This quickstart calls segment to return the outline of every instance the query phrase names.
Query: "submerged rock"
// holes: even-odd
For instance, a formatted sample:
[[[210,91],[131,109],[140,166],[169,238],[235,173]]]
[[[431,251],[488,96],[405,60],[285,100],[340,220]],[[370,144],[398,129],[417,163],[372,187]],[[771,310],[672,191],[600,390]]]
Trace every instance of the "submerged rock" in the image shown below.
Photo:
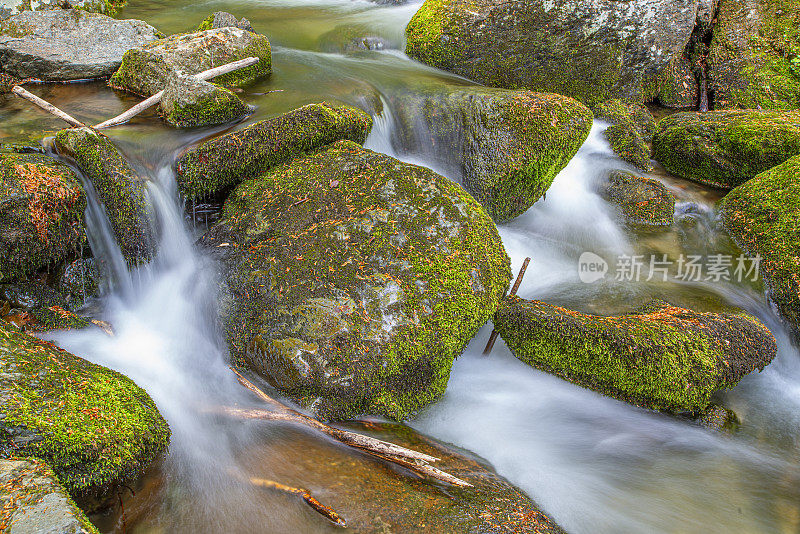
[[[70,168],[44,155],[0,152],[0,247],[3,251],[0,261],[0,280],[5,281],[23,278],[40,268],[58,263],[79,249],[85,240],[85,230],[83,224],[83,215],[86,205],[85,195],[77,176]]]
[[[354,25],[341,25],[322,35],[319,39],[319,49],[325,52],[338,53],[349,53],[367,50],[382,50],[392,48],[392,46],[383,38],[373,35],[369,27]]]
[[[714,103],[717,109],[728,108],[796,109],[800,106],[800,73],[797,56],[800,45],[800,0],[725,0],[720,2],[708,59],[710,70],[710,87],[714,94]]]
[[[651,161],[651,149],[650,144],[656,127],[656,123],[650,111],[642,104],[626,104],[619,100],[614,100],[598,105],[595,111],[596,118],[607,121],[610,123],[604,134],[615,153],[625,161],[644,171],[648,171],[652,168]]]
[[[697,424],[709,430],[722,431],[730,431],[735,430],[740,426],[741,422],[734,412],[720,405],[712,404],[696,419]]]
[[[737,186],[800,153],[800,111],[783,112],[748,110],[728,110],[703,113],[683,112],[672,115],[659,121],[653,140],[654,156],[671,173],[684,178],[721,188],[729,189]]]
[[[569,381],[624,401],[654,409],[675,412],[698,412],[707,407],[713,392],[732,387],[751,371],[763,369],[776,356],[777,344],[769,330],[754,317],[741,313],[702,313],[657,302],[637,312],[611,317],[588,315],[540,302],[511,297],[502,301],[494,320],[496,329],[517,358],[534,367],[557,375]]]
[[[165,119],[171,125],[182,128],[223,124],[229,122],[240,119],[251,113],[251,108],[230,90],[208,82],[199,80],[180,71],[173,71],[169,75],[160,106]]]
[[[231,62],[249,57],[257,57],[261,60],[254,65],[216,77],[213,82],[228,86],[240,86],[271,74],[271,48],[269,42],[265,36],[233,27],[226,27],[188,34],[179,34],[155,41],[125,53],[122,64],[108,82],[111,87],[132,92],[143,96],[148,97],[164,89],[170,74],[174,70],[180,70],[193,75]]]
[[[202,22],[197,29],[197,31],[203,31],[211,29],[217,29],[227,27],[236,27],[246,31],[256,33],[249,20],[245,18],[238,20],[231,13],[219,11],[213,13]]]
[[[190,199],[212,195],[245,179],[260,175],[272,167],[306,152],[340,140],[349,140],[361,143],[365,141],[372,125],[371,117],[357,108],[320,103],[308,105],[273,118],[265,120],[206,142],[191,149],[179,159],[176,165],[176,180],[183,195]]]
[[[493,312],[510,279],[509,261],[493,222],[477,202],[456,184],[432,171],[364,149],[352,142],[344,141],[273,169],[261,177],[243,182],[229,195],[221,221],[205,236],[203,243],[220,254],[225,271],[226,286],[221,302],[228,340],[236,363],[247,365],[322,417],[345,419],[361,414],[378,414],[401,420],[433,400],[444,392],[453,360]]]
[[[5,527],[3,531],[9,534],[99,534],[97,530],[72,500],[58,481],[52,470],[45,464],[35,460],[12,459],[0,461],[0,486],[3,490],[0,494],[0,525]]]
[[[800,328],[800,156],[796,156],[784,163],[759,175],[728,193],[720,203],[721,216],[725,228],[738,245],[750,254],[760,256],[760,272],[765,278],[772,298],[783,316],[795,326]]]
[[[433,151],[436,158],[460,167],[464,188],[479,200],[496,221],[507,221],[525,212],[546,193],[556,175],[566,166],[588,136],[592,123],[592,113],[576,100],[558,95],[473,87],[453,89],[445,93],[410,93],[399,96],[395,111],[401,121],[405,123],[405,136],[416,135],[402,140],[404,147],[424,151]]]
[[[616,0],[534,0],[526,2],[500,2],[493,0],[426,0],[406,28],[406,54],[424,63],[456,73],[490,86],[558,93],[576,98],[591,107],[602,102],[617,98],[633,102],[647,101],[658,92],[658,77],[681,54],[693,31],[699,0],[635,0],[623,2]]]
[[[281,442],[272,442],[268,450],[250,449],[241,460],[256,477],[293,481],[293,485],[308,488],[319,501],[331,507],[347,521],[347,530],[361,534],[407,533],[450,534],[478,533],[507,534],[564,534],[563,530],[534,502],[521,491],[496,473],[480,458],[422,435],[404,425],[372,422],[347,423],[347,429],[400,445],[439,458],[435,466],[470,483],[473,487],[444,486],[416,476],[402,468],[394,468],[300,432],[295,432]],[[287,506],[302,507],[302,502],[291,503],[287,500]],[[319,531],[323,530],[324,520],[319,518]]]
[[[55,11],[27,11],[0,21],[0,71],[18,79],[33,78],[49,81],[62,81],[108,77],[120,66],[124,54],[130,49],[141,46],[158,38],[158,30],[139,20],[116,20],[104,15],[90,13],[80,10],[59,10]]]
[[[4,321],[0,321],[0,408],[4,416],[0,419],[0,458],[15,456],[34,457],[45,461],[72,495],[95,494],[138,474],[167,447],[170,430],[147,393],[123,375],[81,359],[47,342],[20,332]]]
[[[132,168],[108,137],[88,128],[74,128],[59,131],[55,139],[55,144],[59,152],[73,159],[86,177],[92,184],[99,199],[103,204],[116,240],[127,263],[132,266],[150,258],[156,243],[152,231],[150,207],[146,195],[146,179],[139,176]]]
[[[676,200],[673,194],[658,180],[642,177],[623,171],[612,171],[604,182],[600,184],[599,192],[602,197],[617,206],[626,222],[633,225],[660,226],[672,226]]]

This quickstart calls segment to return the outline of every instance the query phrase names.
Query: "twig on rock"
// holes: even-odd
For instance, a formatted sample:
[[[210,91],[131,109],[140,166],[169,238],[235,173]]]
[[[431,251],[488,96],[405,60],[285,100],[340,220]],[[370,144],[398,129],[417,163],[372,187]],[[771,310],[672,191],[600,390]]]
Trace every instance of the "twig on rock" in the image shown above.
[[[520,286],[531,259],[529,256],[524,261],[516,279],[515,283],[510,292],[509,295],[515,295],[517,292]],[[498,332],[493,329],[483,353],[484,356],[489,355],[492,350],[498,336]]]

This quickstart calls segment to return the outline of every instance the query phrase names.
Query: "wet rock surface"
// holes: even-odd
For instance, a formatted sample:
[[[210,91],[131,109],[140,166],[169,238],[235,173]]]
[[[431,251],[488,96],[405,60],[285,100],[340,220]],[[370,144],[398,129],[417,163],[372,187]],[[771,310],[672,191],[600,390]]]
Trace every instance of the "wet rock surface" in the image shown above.
[[[492,313],[510,278],[509,261],[493,223],[477,202],[456,184],[428,170],[364,149],[352,142],[343,141],[240,184],[229,196],[221,221],[203,238],[203,244],[218,254],[223,263],[225,284],[221,300],[228,341],[237,364],[248,366],[322,417],[341,419],[363,414],[381,414],[400,420],[438,397],[445,389],[453,360]]]
[[[653,134],[656,128],[656,123],[650,111],[643,104],[626,104],[619,100],[614,100],[598,105],[595,111],[595,118],[611,123],[605,131],[605,137],[610,143],[614,152],[627,162],[644,171],[652,170],[651,159],[651,145]]]
[[[104,15],[72,9],[51,11],[27,11],[0,21],[0,71],[17,79],[33,78],[49,81],[62,81],[99,78],[110,76],[121,64],[123,56],[128,50],[141,46],[158,38],[158,30],[141,21],[133,20],[117,20]]]
[[[234,27],[251,32],[255,32],[249,20],[245,18],[239,20],[231,13],[219,11],[220,12],[215,12],[204,20],[197,29],[197,31],[203,31],[211,29],[217,29],[227,27]]]
[[[270,168],[302,154],[339,140],[349,140],[359,143],[364,143],[372,125],[371,117],[357,108],[322,103],[309,105],[216,138],[189,149],[176,163],[176,179],[181,192],[188,198],[193,199],[211,196],[245,179],[254,177],[265,172]]]
[[[747,373],[762,369],[774,359],[777,351],[776,341],[768,329],[755,318],[746,314],[696,312],[657,301],[638,311],[625,315],[606,317],[585,314],[540,302],[511,297],[502,301],[494,319],[495,327],[517,358],[530,365],[606,395],[649,408],[673,412],[698,412],[706,408],[714,391],[734,387]]]
[[[251,108],[232,92],[225,88],[205,81],[197,80],[194,76],[178,71],[172,71],[169,76],[160,105],[161,110],[166,121],[173,126],[184,128],[217,125],[241,119],[251,112]]]
[[[675,208],[676,198],[662,183],[657,180],[638,176],[624,171],[612,171],[603,182],[599,184],[598,191],[602,197],[618,207],[626,223],[637,226],[672,226]]]
[[[148,97],[164,89],[171,72],[177,69],[193,75],[228,63],[249,57],[259,57],[259,62],[251,66],[216,77],[213,82],[228,86],[238,86],[246,84],[271,73],[271,48],[267,37],[234,27],[224,27],[187,34],[178,34],[152,42],[126,53],[120,67],[109,80],[109,85],[114,88],[129,91],[142,96]]]

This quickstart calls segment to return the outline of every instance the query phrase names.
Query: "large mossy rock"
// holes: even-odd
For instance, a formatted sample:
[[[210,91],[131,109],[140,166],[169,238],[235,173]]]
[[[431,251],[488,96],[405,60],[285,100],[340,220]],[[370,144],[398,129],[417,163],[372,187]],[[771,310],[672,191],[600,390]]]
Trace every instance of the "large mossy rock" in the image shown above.
[[[132,266],[148,260],[152,255],[155,242],[151,220],[152,216],[146,192],[147,180],[137,174],[110,139],[102,134],[88,128],[74,128],[59,131],[55,139],[55,144],[60,153],[73,159],[88,180],[92,183],[99,200],[103,204],[118,245],[128,265]]]
[[[349,140],[359,143],[364,142],[372,126],[371,116],[356,108],[321,103],[308,105],[273,118],[265,120],[203,143],[187,151],[176,163],[176,178],[181,192],[186,198],[193,199],[213,195],[248,178],[259,176],[272,167],[289,160],[305,152],[316,149],[339,140]]]
[[[64,81],[108,77],[120,66],[123,56],[128,50],[141,46],[158,38],[158,30],[139,20],[116,20],[104,15],[88,13],[81,10],[59,10],[55,11],[27,11],[0,21],[0,71],[18,79],[37,78],[46,81]]]
[[[794,325],[800,328],[800,156],[796,156],[782,164],[759,175],[728,193],[720,203],[722,219],[725,228],[740,247],[752,255],[761,256],[760,269],[768,284],[771,297],[784,317]]]
[[[36,457],[48,463],[60,481],[72,495],[88,495],[101,493],[105,489],[137,475],[166,448],[170,433],[167,425],[147,393],[125,376],[77,357],[47,342],[20,332],[4,321],[0,321],[0,413],[0,459],[12,456]]]
[[[724,110],[705,113],[684,112],[672,115],[659,121],[653,140],[654,157],[671,173],[684,178],[725,189],[733,188],[800,153],[800,111],[791,112],[746,110]]]
[[[26,11],[44,11],[61,10],[63,5],[68,4],[74,8],[93,13],[101,13],[112,17],[127,4],[127,0],[70,0],[66,2],[63,0],[4,0],[0,8],[0,19],[8,18],[12,15]]]
[[[227,287],[222,297],[222,311],[233,356],[323,417],[342,419],[364,414],[379,414],[400,420],[444,393],[453,360],[493,313],[510,280],[509,261],[493,222],[479,204],[457,184],[425,168],[401,162],[345,140],[241,183],[228,198],[221,221],[204,238],[205,245],[221,253]]]
[[[31,459],[0,460],[0,486],[3,490],[0,494],[0,527],[5,534],[100,534],[97,530],[69,496],[56,478],[52,470],[44,463]]]
[[[713,392],[736,385],[745,375],[770,363],[776,354],[777,345],[772,333],[755,318],[743,313],[702,313],[657,302],[632,314],[609,317],[588,315],[540,302],[511,297],[502,301],[494,320],[495,327],[516,357],[532,366],[612,397],[649,408],[674,412],[699,412],[709,404]]]
[[[599,103],[617,98],[633,102],[643,102],[658,93],[658,77],[683,50],[689,40],[695,24],[698,0],[588,0],[533,0],[525,2],[502,2],[495,0],[426,0],[406,28],[406,54],[424,63],[456,73],[490,86],[557,93],[573,97],[592,107]]]
[[[401,424],[371,421],[346,423],[346,429],[406,447],[438,458],[436,467],[469,482],[473,487],[459,487],[437,484],[406,471],[338,447],[305,432],[294,432],[270,443],[270,456],[262,448],[250,450],[242,460],[250,473],[257,477],[292,480],[294,485],[310,489],[313,495],[346,519],[348,531],[364,534],[406,533],[425,534],[463,534],[467,533],[504,534],[564,534],[563,530],[526,495],[492,470],[485,461],[469,453],[420,434]],[[325,531],[319,518],[319,531]]]
[[[193,76],[179,71],[173,71],[169,75],[160,106],[165,120],[171,125],[182,128],[217,125],[238,120],[251,113],[251,108],[246,104],[233,92],[221,86],[197,79]]]
[[[269,41],[265,36],[233,27],[225,27],[188,34],[179,34],[155,41],[125,53],[121,65],[111,78],[108,84],[114,88],[124,90],[148,97],[164,89],[170,74],[173,70],[180,70],[193,75],[235,61],[249,57],[259,57],[259,62],[251,66],[216,77],[213,81],[221,85],[240,86],[271,74],[271,49]]]
[[[626,104],[619,100],[613,100],[598,105],[595,110],[595,116],[610,123],[604,134],[615,153],[625,161],[644,171],[649,171],[652,167],[651,162],[651,149],[650,145],[656,126],[655,120],[649,110],[643,104]]]
[[[710,88],[714,94],[714,103],[717,109],[725,108],[796,109],[800,106],[800,0],[721,0],[711,43],[708,61],[710,69]]]
[[[402,130],[404,148],[427,152],[433,150],[436,158],[460,168],[464,188],[480,201],[495,221],[507,221],[524,213],[546,193],[556,176],[574,156],[589,134],[593,117],[591,111],[576,100],[559,95],[474,87],[463,87],[441,92],[408,93],[396,96],[395,114],[406,125]]]
[[[87,200],[78,178],[70,168],[46,156],[37,154],[23,154],[0,151],[0,247],[3,251],[0,260],[0,280],[5,281],[22,278],[40,268],[59,263],[80,249],[85,240],[83,216]]]
[[[599,192],[602,198],[606,199],[617,207],[626,223],[635,226],[651,226],[657,227],[672,226],[676,200],[675,196],[660,181],[650,178],[641,177],[624,171],[612,171],[604,181],[599,184]]]

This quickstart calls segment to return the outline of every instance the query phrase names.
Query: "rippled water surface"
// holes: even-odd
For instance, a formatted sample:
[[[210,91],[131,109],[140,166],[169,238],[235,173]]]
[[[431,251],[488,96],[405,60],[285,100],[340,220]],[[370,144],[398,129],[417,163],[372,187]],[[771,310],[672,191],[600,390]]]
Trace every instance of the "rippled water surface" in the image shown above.
[[[800,355],[766,300],[759,282],[618,281],[612,276],[591,285],[579,282],[577,266],[580,255],[590,250],[612,263],[624,255],[740,254],[719,228],[714,204],[721,194],[655,172],[679,197],[674,228],[660,233],[636,232],[621,225],[611,207],[596,194],[594,185],[607,170],[626,166],[612,154],[602,135],[604,124],[597,123],[583,148],[556,180],[545,200],[499,230],[517,270],[526,256],[534,258],[519,294],[595,313],[624,312],[654,297],[703,310],[740,306],[761,318],[774,332],[780,345],[777,361],[716,399],[737,413],[743,424],[735,434],[707,431],[689,421],[635,408],[570,384],[518,362],[500,340],[490,358],[480,356],[491,327],[485,327],[456,362],[446,395],[408,424],[422,432],[479,454],[527,493],[571,533],[798,533],[800,522]],[[314,477],[313,464],[297,462],[297,450],[314,437],[289,427],[248,425],[215,416],[214,407],[253,402],[227,369],[226,351],[215,328],[214,269],[192,246],[196,230],[185,218],[175,190],[170,164],[181,148],[222,130],[175,131],[150,112],[109,133],[142,172],[154,177],[150,193],[165,229],[159,254],[153,263],[117,280],[118,291],[106,302],[106,315],[118,331],[114,339],[97,332],[60,333],[55,338],[69,351],[128,374],[151,394],[173,429],[171,452],[133,496],[124,497],[126,512],[93,516],[104,532],[155,533],[235,532],[325,532],[334,528],[302,506],[241,483],[242,477],[280,474],[325,495],[325,481]],[[390,105],[397,92],[468,84],[464,80],[410,61],[402,52],[403,29],[419,4],[390,7],[359,0],[245,1],[130,0],[123,16],[144,19],[165,33],[191,30],[212,11],[225,10],[247,19],[273,42],[273,76],[245,89],[241,97],[258,108],[250,122],[320,100],[358,105],[376,116],[367,147],[437,169],[456,181],[460,178],[445,163],[400,147]],[[30,88],[77,118],[95,123],[121,112],[139,99],[106,89],[102,82]],[[0,96],[0,142],[35,143],[62,124],[10,96]],[[385,50],[343,54],[331,50],[335,34],[352,25],[386,41]],[[352,454],[318,439],[315,443],[346,459]]]

